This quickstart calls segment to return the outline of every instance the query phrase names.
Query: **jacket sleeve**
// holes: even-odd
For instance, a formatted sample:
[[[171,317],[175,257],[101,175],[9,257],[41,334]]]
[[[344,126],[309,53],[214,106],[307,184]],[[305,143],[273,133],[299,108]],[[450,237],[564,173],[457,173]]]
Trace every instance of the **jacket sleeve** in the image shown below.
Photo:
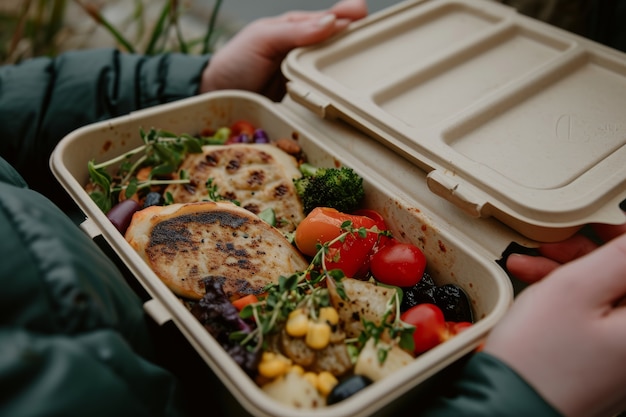
[[[429,406],[424,409],[419,415],[423,417],[436,417],[463,416],[467,417],[480,416],[523,417],[531,416],[558,417],[562,415],[548,403],[524,380],[508,366],[493,356],[483,352],[479,352],[471,357],[462,368],[452,384],[436,395]]]
[[[4,127],[0,145],[0,155],[16,168],[30,187],[53,198],[58,190],[48,168],[48,158],[59,140],[72,130],[87,124],[126,114],[135,110],[191,96],[197,93],[202,71],[208,61],[208,57],[173,53],[156,56],[146,56],[123,53],[114,49],[96,49],[68,52],[53,58],[42,57],[31,59],[20,64],[0,67],[0,126]]]
[[[112,261],[103,255],[99,247],[53,204],[38,193],[20,186],[0,182],[0,252],[4,254],[0,267],[0,387],[0,415],[5,416],[177,416],[182,414],[180,385],[169,372],[154,363],[159,353],[151,341],[151,334],[139,297],[134,293]]]

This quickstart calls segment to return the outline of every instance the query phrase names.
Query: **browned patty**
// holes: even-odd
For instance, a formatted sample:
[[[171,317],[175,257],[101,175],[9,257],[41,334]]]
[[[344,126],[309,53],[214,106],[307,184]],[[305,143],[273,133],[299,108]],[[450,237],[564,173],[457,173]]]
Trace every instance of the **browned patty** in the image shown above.
[[[283,234],[247,210],[228,202],[200,202],[150,207],[135,213],[125,236],[130,245],[138,252],[162,281],[179,296],[191,299],[201,299],[205,293],[203,279],[210,278],[221,280],[227,296],[254,294],[260,293],[266,284],[277,282],[280,275],[289,275],[294,272],[303,270],[309,265]]]
[[[271,144],[234,144],[221,146],[210,145],[204,146],[202,153],[189,155],[180,167],[189,174],[190,183],[169,185],[165,192],[171,194],[174,202],[181,203],[211,200],[207,186],[207,181],[211,180],[211,186],[215,187],[215,191],[222,199],[235,200],[244,208],[255,214],[269,208],[273,209],[277,220],[276,227],[284,232],[292,232],[304,217],[302,204],[296,193],[292,179],[301,176],[295,158]]]

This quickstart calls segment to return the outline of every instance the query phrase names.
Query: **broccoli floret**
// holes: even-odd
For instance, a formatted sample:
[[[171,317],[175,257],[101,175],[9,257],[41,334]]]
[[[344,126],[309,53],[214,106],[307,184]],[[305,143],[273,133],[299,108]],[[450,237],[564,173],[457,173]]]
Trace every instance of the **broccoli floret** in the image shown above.
[[[299,167],[303,177],[293,180],[296,190],[302,201],[306,215],[316,207],[331,207],[343,212],[349,212],[358,208],[364,197],[363,179],[350,168],[346,167],[334,168],[327,168],[317,167],[308,163],[304,163]]]

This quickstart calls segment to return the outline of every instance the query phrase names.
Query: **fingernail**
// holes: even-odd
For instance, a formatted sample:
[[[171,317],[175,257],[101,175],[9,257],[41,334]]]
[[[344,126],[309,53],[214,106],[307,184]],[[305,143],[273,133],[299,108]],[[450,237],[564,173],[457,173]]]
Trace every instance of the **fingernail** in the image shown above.
[[[336,16],[333,14],[326,14],[318,20],[317,24],[321,27],[325,27],[331,24],[336,20]]]

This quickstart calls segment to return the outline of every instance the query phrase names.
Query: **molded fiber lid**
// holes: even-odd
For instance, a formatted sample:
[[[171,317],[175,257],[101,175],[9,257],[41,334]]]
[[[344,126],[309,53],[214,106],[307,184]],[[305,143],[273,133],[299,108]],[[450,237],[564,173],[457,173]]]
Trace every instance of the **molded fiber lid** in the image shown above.
[[[514,9],[486,0],[417,0],[399,4],[356,23],[346,32],[324,44],[292,51],[283,63],[283,70],[289,80],[289,95],[322,117],[342,119],[384,143],[428,172],[429,189],[476,217],[494,216],[527,237],[541,241],[554,241],[566,238],[588,222],[621,223],[626,220],[618,205],[626,195],[626,55],[517,13]]]

